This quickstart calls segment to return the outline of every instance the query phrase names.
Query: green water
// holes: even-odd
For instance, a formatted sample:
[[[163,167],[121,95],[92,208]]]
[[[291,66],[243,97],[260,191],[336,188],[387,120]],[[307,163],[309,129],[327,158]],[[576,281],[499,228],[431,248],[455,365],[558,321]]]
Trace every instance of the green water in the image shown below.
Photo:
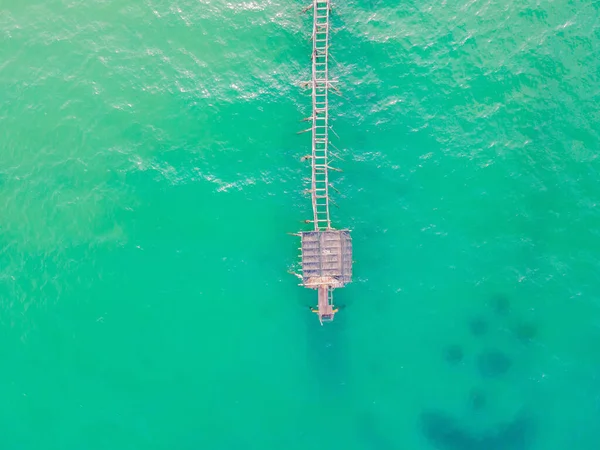
[[[308,309],[317,299],[286,272],[297,263],[298,241],[285,233],[299,231],[310,214],[310,199],[302,194],[309,171],[299,159],[309,151],[310,139],[298,121],[309,115],[310,96],[297,85],[310,76],[310,17],[298,14],[308,2],[196,0],[4,0],[0,5],[0,407],[3,449],[134,449],[553,450],[598,448],[600,301],[599,171],[600,13],[598,2],[578,1],[335,1],[331,54],[342,97],[332,97],[332,122],[344,172],[335,176],[335,226],[352,228],[355,254],[354,283],[336,293],[337,303],[346,306],[331,325],[322,328]],[[483,355],[503,354],[504,368],[482,373]]]

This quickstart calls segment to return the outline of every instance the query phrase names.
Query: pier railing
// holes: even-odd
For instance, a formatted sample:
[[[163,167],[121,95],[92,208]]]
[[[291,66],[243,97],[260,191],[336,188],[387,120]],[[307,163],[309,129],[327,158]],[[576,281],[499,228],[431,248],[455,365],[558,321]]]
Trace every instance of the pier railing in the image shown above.
[[[316,230],[326,230],[331,228],[331,224],[329,208],[329,162],[328,148],[329,144],[328,93],[330,85],[328,65],[329,38],[330,24],[330,0],[313,0],[313,25],[312,40],[313,44],[312,63],[312,78],[311,82],[312,92],[312,177],[311,188],[314,228]]]

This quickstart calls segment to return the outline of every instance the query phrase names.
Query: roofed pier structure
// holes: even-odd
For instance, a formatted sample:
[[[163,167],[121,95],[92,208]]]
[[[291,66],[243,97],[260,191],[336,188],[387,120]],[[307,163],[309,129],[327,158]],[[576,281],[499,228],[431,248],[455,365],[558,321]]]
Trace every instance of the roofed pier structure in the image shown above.
[[[312,127],[304,131],[312,131],[312,151],[308,158],[311,162],[311,197],[313,213],[313,220],[306,221],[315,225],[313,230],[299,233],[301,240],[301,249],[302,285],[318,291],[317,307],[311,309],[318,314],[321,323],[332,321],[337,310],[333,302],[332,290],[342,287],[351,282],[352,272],[352,244],[349,229],[337,230],[331,227],[329,190],[330,186],[329,173],[331,169],[329,162],[329,92],[333,82],[329,77],[329,47],[330,15],[331,9],[330,0],[312,0],[312,4],[307,10],[313,9],[312,52],[312,79],[306,85],[312,88],[312,115],[308,120],[312,122]]]

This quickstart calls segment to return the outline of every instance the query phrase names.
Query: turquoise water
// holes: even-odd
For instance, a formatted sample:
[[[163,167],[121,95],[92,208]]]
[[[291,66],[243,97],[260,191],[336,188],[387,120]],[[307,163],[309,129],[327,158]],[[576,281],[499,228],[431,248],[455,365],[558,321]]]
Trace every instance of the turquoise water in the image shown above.
[[[298,241],[285,233],[299,231],[310,214],[310,199],[303,194],[309,167],[299,159],[309,151],[310,139],[299,120],[309,115],[310,96],[297,84],[310,76],[310,17],[298,14],[308,2],[195,0],[20,0],[0,4],[0,381],[2,449],[295,449],[585,450],[598,448],[600,301],[599,171],[600,13],[597,1],[432,2],[336,1],[331,50],[342,96],[332,97],[332,116],[340,157],[334,223],[354,230],[355,282],[335,294],[338,304],[346,306],[331,325],[322,328],[308,309],[317,300],[314,292],[301,289],[289,272],[297,262]]]

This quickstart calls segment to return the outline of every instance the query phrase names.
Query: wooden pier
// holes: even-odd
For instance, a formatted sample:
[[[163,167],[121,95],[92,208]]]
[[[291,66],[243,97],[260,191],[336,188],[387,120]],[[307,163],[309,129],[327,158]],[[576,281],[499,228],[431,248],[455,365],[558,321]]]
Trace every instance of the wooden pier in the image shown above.
[[[320,323],[332,321],[337,310],[333,302],[333,289],[342,287],[351,281],[352,271],[352,244],[349,230],[337,230],[332,228],[330,219],[329,176],[329,106],[328,94],[333,82],[329,78],[329,45],[331,0],[312,0],[313,4],[305,10],[313,10],[312,49],[312,80],[306,84],[312,88],[312,126],[308,131],[312,131],[312,151],[310,157],[312,174],[310,191],[312,200],[313,220],[306,221],[315,225],[313,230],[299,233],[301,240],[301,251],[302,285],[318,291],[317,307],[311,309],[318,315]]]

